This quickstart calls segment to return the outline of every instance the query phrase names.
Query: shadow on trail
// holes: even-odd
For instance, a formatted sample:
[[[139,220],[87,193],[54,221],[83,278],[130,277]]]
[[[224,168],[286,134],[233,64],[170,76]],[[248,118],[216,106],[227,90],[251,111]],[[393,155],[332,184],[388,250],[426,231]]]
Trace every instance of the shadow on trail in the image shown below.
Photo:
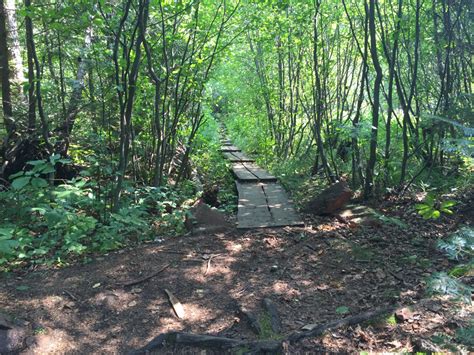
[[[259,315],[262,299],[268,297],[276,303],[282,322],[284,335],[297,330],[307,323],[322,323],[402,301],[418,298],[424,273],[434,268],[432,260],[423,267],[418,264],[408,265],[410,236],[399,235],[396,243],[387,246],[384,234],[394,232],[383,227],[352,231],[345,226],[332,222],[317,229],[304,228],[263,229],[244,232],[235,230],[223,233],[169,239],[160,244],[150,244],[108,255],[89,264],[73,266],[60,270],[34,272],[19,280],[7,278],[0,287],[0,303],[7,312],[47,328],[44,336],[49,342],[49,350],[60,352],[77,351],[81,353],[100,352],[125,352],[142,347],[155,336],[168,331],[181,331],[219,335],[237,339],[257,339],[244,320],[238,317],[238,308],[243,307]],[[176,317],[163,289],[169,290],[182,302],[186,316],[181,320]],[[168,268],[151,279],[130,287],[119,286],[124,282],[139,279],[160,269],[170,263]],[[433,258],[432,251],[428,246],[421,258]],[[20,291],[15,288],[19,284],[30,286],[27,291]]]

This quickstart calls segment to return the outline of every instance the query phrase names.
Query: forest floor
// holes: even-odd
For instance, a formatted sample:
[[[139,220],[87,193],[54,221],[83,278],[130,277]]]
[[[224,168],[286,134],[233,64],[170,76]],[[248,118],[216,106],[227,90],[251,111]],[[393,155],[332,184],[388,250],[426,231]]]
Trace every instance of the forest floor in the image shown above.
[[[435,221],[424,221],[412,210],[414,200],[409,198],[385,202],[377,207],[387,216],[396,217],[408,226],[405,230],[392,223],[345,224],[332,217],[305,217],[306,227],[248,230],[231,229],[222,233],[205,233],[160,241],[98,257],[92,263],[75,265],[61,269],[38,269],[11,273],[0,282],[0,309],[13,316],[32,332],[28,353],[125,353],[143,346],[160,333],[171,331],[181,331],[219,335],[239,339],[259,339],[238,312],[243,307],[258,316],[262,311],[262,300],[269,297],[277,307],[282,323],[282,334],[286,335],[312,323],[320,324],[396,303],[413,307],[401,310],[397,320],[393,317],[331,331],[318,338],[309,338],[287,347],[287,353],[310,352],[412,351],[425,348],[424,341],[443,350],[442,342],[451,339],[447,351],[468,349],[469,345],[456,344],[456,329],[469,327],[474,314],[471,306],[441,298],[428,298],[426,292],[426,278],[434,272],[449,270],[453,264],[436,249],[436,240],[453,232],[460,224],[473,224],[473,211],[469,209],[470,200],[452,217],[443,217]],[[181,320],[173,312],[164,289],[169,290],[184,306],[184,316]],[[207,353],[193,348],[169,348],[158,353]],[[123,286],[124,282],[136,280],[160,270],[159,275],[132,286]]]

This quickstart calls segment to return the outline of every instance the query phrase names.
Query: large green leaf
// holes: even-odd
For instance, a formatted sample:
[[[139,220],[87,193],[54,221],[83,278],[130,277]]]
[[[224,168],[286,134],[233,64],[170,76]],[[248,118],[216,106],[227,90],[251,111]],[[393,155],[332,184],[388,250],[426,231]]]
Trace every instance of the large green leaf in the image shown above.
[[[31,179],[32,178],[28,176],[24,176],[22,177],[16,178],[12,183],[12,187],[15,189],[19,190],[23,188],[28,185]]]
[[[32,178],[31,183],[33,187],[38,188],[43,188],[49,185],[45,179],[34,177],[36,178]]]

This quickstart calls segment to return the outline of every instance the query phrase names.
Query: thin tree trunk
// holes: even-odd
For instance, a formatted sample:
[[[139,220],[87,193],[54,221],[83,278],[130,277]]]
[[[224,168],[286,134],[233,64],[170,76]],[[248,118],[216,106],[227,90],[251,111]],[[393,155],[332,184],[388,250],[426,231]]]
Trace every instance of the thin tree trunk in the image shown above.
[[[135,57],[132,64],[128,81],[127,94],[127,98],[124,115],[121,118],[121,127],[120,150],[118,173],[117,182],[114,193],[113,202],[113,209],[118,210],[120,202],[121,193],[124,179],[128,163],[129,148],[132,122],[132,113],[136,90],[136,86],[142,51],[141,47],[146,35],[146,30],[148,15],[149,0],[140,0],[137,18],[138,33],[134,48],[135,52]]]
[[[377,50],[377,36],[375,22],[375,0],[369,0],[368,13],[368,23],[370,39],[370,51],[376,75],[373,92],[372,117],[372,123],[369,158],[366,170],[366,177],[364,189],[364,195],[366,199],[373,195],[374,173],[376,161],[377,147],[377,141],[379,119],[380,97],[380,90],[382,78],[382,70],[379,62]]]
[[[62,124],[55,130],[58,134],[58,142],[55,147],[55,151],[62,156],[66,156],[69,148],[70,138],[74,125],[76,117],[80,110],[80,106],[82,99],[82,93],[85,86],[85,77],[88,71],[88,64],[87,53],[91,47],[93,35],[93,29],[91,24],[86,30],[84,41],[84,46],[81,55],[78,60],[78,66],[76,79],[73,85],[73,89],[65,116],[63,119]]]
[[[11,74],[9,66],[9,57],[10,53],[7,40],[6,15],[6,10],[4,4],[4,0],[0,0],[0,73],[2,89],[2,106],[4,123],[7,134],[6,141],[12,135],[15,129],[15,123],[13,118],[13,114],[10,82]]]

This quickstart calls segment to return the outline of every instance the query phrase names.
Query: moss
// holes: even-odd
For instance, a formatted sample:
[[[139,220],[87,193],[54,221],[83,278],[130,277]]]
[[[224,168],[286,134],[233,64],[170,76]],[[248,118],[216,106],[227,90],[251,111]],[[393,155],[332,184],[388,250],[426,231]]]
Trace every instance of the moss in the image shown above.
[[[353,255],[355,259],[362,261],[371,261],[374,257],[374,252],[367,248],[364,248],[354,244],[351,245],[351,250]]]
[[[279,340],[283,338],[282,334],[275,333],[272,328],[271,316],[267,313],[265,312],[259,317],[258,321],[261,329],[260,339],[265,340]]]

